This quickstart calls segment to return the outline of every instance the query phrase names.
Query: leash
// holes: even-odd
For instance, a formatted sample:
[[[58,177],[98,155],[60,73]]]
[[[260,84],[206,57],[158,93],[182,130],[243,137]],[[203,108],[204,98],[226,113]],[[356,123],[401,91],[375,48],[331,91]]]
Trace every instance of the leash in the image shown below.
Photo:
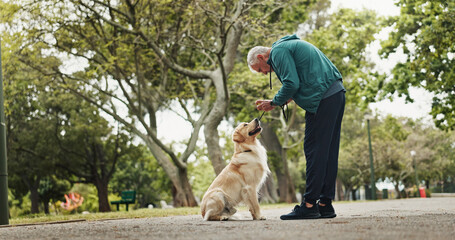
[[[284,104],[279,107],[282,109],[283,116],[286,122],[288,121],[289,113],[289,109],[287,105],[287,103]],[[259,118],[257,119],[260,121],[266,112],[267,111],[263,111],[263,112]],[[286,107],[286,111],[285,109]]]
[[[289,109],[287,105],[287,103],[284,104],[279,107],[282,109],[283,116],[286,122],[288,121],[289,113]],[[286,107],[286,112],[285,110]]]
[[[263,112],[259,118],[258,117],[259,122],[265,113],[265,111],[263,111]]]
[[[272,88],[272,67],[270,64],[269,78],[269,84],[271,90]]]
[[[288,121],[289,113],[289,109],[287,105],[287,103],[284,104],[279,107],[282,109],[283,116],[286,122]],[[269,79],[269,84],[271,90],[272,88],[272,67],[270,64]],[[265,113],[265,110],[258,119],[260,121]],[[286,112],[285,110],[286,107]]]

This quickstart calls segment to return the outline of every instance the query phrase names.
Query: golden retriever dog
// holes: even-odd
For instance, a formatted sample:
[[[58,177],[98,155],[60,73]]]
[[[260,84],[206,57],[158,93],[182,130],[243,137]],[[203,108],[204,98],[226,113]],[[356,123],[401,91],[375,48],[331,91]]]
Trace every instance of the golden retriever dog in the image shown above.
[[[233,134],[234,150],[234,154],[230,162],[215,179],[206,192],[202,200],[201,207],[202,216],[204,220],[214,221],[227,220],[237,211],[235,208],[241,201],[246,204],[254,220],[265,220],[265,217],[261,215],[260,208],[258,201],[258,192],[270,171],[267,164],[267,155],[265,149],[256,138],[261,133],[262,129],[258,119],[255,119],[248,123],[242,123],[237,126]]]

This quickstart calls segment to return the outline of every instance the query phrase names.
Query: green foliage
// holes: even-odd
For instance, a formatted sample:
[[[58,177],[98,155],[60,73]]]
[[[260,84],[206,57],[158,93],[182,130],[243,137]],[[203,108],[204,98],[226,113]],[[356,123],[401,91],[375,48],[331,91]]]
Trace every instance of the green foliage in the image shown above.
[[[121,191],[130,190],[135,190],[137,194],[136,198],[138,207],[146,207],[150,204],[158,205],[160,200],[164,200],[168,202],[172,200],[170,191],[171,187],[171,183],[164,172],[159,166],[157,162],[153,156],[151,156],[148,150],[145,146],[140,145],[135,147],[131,154],[126,155],[117,165],[117,169],[110,182],[110,188],[116,195],[118,199],[121,192]],[[110,201],[117,200],[117,199],[110,199]]]
[[[407,122],[403,127],[410,132],[405,146],[407,151],[415,150],[416,154],[414,157],[417,167],[418,177],[420,180],[424,180],[428,183],[437,183],[435,182],[449,183],[455,174],[455,138],[453,132],[446,132],[426,126],[418,122]]]
[[[289,2],[291,3],[286,6],[270,16],[269,22],[277,24],[277,30],[288,33],[296,30],[299,24],[303,22],[307,19],[308,11],[309,6],[310,6],[316,2],[315,0],[295,0]]]
[[[15,17],[14,14],[20,10],[20,6],[17,4],[10,3],[2,1],[1,3],[0,1],[0,12],[2,13],[0,16],[0,23],[7,23],[11,24],[15,21]]]
[[[404,142],[407,138],[410,133],[405,130],[402,125],[402,124],[399,123],[397,119],[392,117],[393,116],[388,115],[383,121],[383,125],[382,126],[381,131],[384,131],[384,135],[391,140],[395,140],[400,142]]]
[[[291,178],[295,187],[297,194],[297,192],[302,194],[305,193],[306,185],[306,161],[304,161],[304,154],[300,154],[300,159],[294,160],[296,159],[290,159],[293,160],[288,162],[288,166]],[[293,156],[296,155],[291,153],[290,156]],[[298,148],[301,150],[303,149]]]
[[[40,186],[42,179],[52,179],[56,176],[54,165],[57,160],[57,153],[56,144],[53,137],[53,121],[41,100],[46,98],[48,83],[53,81],[53,76],[41,74],[41,69],[33,69],[23,62],[23,56],[29,60],[46,61],[50,67],[60,63],[56,58],[46,58],[41,53],[45,51],[40,44],[30,47],[23,47],[23,35],[6,31],[2,36],[2,60],[4,72],[4,86],[7,134],[8,167],[10,188],[17,199],[21,199],[30,191],[45,191]],[[38,198],[34,198],[31,211],[35,213],[39,210]],[[20,47],[24,48],[24,56],[17,53]],[[17,204],[22,205],[22,200]],[[56,196],[50,196],[49,200]]]
[[[58,201],[63,201],[65,200],[64,195],[71,188],[70,183],[66,180],[60,180],[55,177],[56,176],[52,176],[41,180],[39,184],[39,186],[38,191],[40,200],[43,204],[44,205],[48,206],[51,202],[55,204]]]
[[[375,164],[376,178],[386,179],[387,178],[396,185],[402,183],[406,186],[409,185],[409,181],[412,173],[412,164],[409,152],[405,147],[406,140],[409,133],[403,129],[403,123],[399,123],[399,121],[391,116],[387,116],[386,119],[381,122],[379,126],[372,128],[372,135],[374,137],[372,141]]]
[[[338,178],[342,183],[345,188],[345,192],[349,192],[358,188],[369,182],[370,172],[367,131],[366,122],[364,118],[365,112],[361,111],[355,104],[346,104],[345,113],[343,118],[340,144],[339,163]],[[375,129],[376,121],[371,121],[371,125],[372,129]]]
[[[259,99],[270,99],[280,86],[278,86],[279,82],[274,75],[272,82],[274,90],[270,90],[269,85],[268,77],[250,71],[246,63],[241,62],[235,65],[234,71],[229,77],[229,86],[231,97],[231,102],[229,112],[234,116],[236,122],[248,122],[255,118],[258,118],[262,112],[256,111],[255,101]],[[263,118],[264,120],[268,118],[270,113],[266,113]]]
[[[427,185],[433,184],[439,181],[448,182],[454,175],[454,165],[455,139],[452,132],[445,132],[425,125],[418,120],[414,121],[406,118],[395,118],[387,115],[384,119],[377,117],[370,121],[375,176],[377,180],[388,180],[394,183],[396,189],[402,184],[407,188],[415,185],[415,170],[412,162],[415,161],[419,180],[425,181]],[[338,177],[347,189],[356,189],[361,186],[370,183],[370,168],[368,146],[368,140],[366,124],[362,112],[348,105],[346,110],[342,128],[342,141],[340,153]],[[410,151],[418,153],[412,158]]]
[[[367,57],[365,53],[366,48],[371,42],[375,40],[375,34],[381,30],[381,17],[377,17],[375,12],[370,10],[357,11],[350,9],[340,9],[328,17],[326,26],[316,29],[308,35],[305,39],[320,49],[335,65],[341,73],[343,77],[343,83],[348,92],[346,95],[348,104],[350,102],[361,105],[364,109],[369,101],[373,100],[385,76],[372,71],[374,64]]]
[[[269,46],[281,37],[289,34],[295,31],[301,23],[305,22],[308,18],[309,8],[317,1],[313,0],[290,0],[278,1],[264,0],[259,4],[255,4],[255,7],[251,9],[245,18],[248,23],[245,27],[246,29],[245,33],[242,38],[242,46],[240,49],[242,56],[246,56],[249,49],[257,45],[265,46]]]
[[[60,61],[54,57],[46,57],[43,53],[47,50],[46,45],[38,44],[20,49],[24,41],[19,34],[6,34],[3,42],[7,47],[2,48],[6,57],[2,62],[6,64],[4,73],[5,79],[5,97],[8,134],[8,153],[9,161],[10,185],[15,197],[19,199],[33,189],[38,191],[41,195],[41,200],[46,204],[50,201],[54,202],[62,198],[65,191],[69,186],[61,185],[60,178],[73,182],[78,181],[95,182],[98,172],[106,182],[114,168],[117,156],[129,154],[128,144],[129,140],[125,134],[114,135],[106,119],[99,116],[99,109],[95,108],[86,102],[79,99],[67,90],[61,88],[54,83],[57,76],[44,73],[60,65]],[[29,65],[29,61],[41,64],[42,68],[37,69]],[[98,163],[85,162],[90,154],[96,155],[93,160]],[[69,82],[74,86],[82,86],[83,83]],[[104,149],[104,153],[99,152],[100,147]],[[31,211],[39,211],[36,207]]]
[[[206,153],[201,152],[201,150],[197,150],[196,156],[196,160],[193,162],[191,162],[188,168],[189,174],[191,176],[190,181],[193,191],[194,195],[200,200],[201,200],[206,191],[215,178],[216,176],[212,165],[208,158]]]
[[[27,215],[31,213],[31,203],[29,195],[14,195],[13,190],[12,192],[10,187],[8,196],[9,200],[9,211],[11,218]]]
[[[397,4],[401,9],[400,16],[390,18],[387,23],[395,29],[390,33],[389,39],[382,43],[381,56],[385,58],[394,53],[401,47],[407,58],[405,62],[397,64],[392,71],[394,77],[382,87],[382,96],[395,93],[406,96],[407,101],[413,102],[409,95],[408,88],[412,86],[423,88],[435,95],[433,99],[431,114],[437,127],[444,129],[455,129],[455,83],[454,58],[455,48],[453,42],[455,42],[455,5],[455,1],[400,0]]]

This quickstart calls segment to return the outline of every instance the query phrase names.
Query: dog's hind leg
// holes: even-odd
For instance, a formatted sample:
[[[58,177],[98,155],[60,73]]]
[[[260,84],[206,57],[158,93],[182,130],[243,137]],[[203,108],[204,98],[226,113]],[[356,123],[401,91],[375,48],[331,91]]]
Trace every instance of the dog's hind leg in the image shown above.
[[[232,206],[228,207],[227,203],[222,213],[221,214],[221,220],[229,220],[231,216],[235,214],[237,211],[238,210],[233,207]]]
[[[213,209],[211,209],[207,211],[204,217],[204,221],[218,221],[223,220],[219,214],[215,214],[215,210]]]
[[[224,193],[224,208],[221,214],[221,220],[229,220],[231,216],[235,214],[237,211],[237,210],[234,206],[234,201],[226,195]]]
[[[221,217],[224,210],[224,206],[225,206],[224,202],[224,198],[220,199],[220,198],[219,194],[215,194],[210,198],[212,199],[207,200],[205,208],[206,210],[204,218],[205,221],[209,221],[224,220]],[[223,197],[222,195],[220,196]]]

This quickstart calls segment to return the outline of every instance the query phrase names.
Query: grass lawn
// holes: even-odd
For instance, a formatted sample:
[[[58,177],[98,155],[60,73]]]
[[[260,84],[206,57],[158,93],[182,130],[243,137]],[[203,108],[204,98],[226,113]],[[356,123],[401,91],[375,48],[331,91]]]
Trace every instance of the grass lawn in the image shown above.
[[[161,217],[172,216],[197,215],[200,215],[200,207],[186,207],[182,208],[162,209],[159,208],[149,209],[141,209],[133,210],[131,209],[127,212],[123,210],[119,211],[113,210],[112,212],[104,213],[75,214],[61,215],[47,215],[41,214],[24,216],[10,219],[9,224],[12,225],[33,224],[48,223],[63,221],[73,221],[80,220],[93,221],[107,219],[141,218]],[[292,208],[294,204],[261,204],[261,209],[269,209],[285,207]],[[247,208],[243,206],[238,208],[239,210],[243,211],[247,209]]]

